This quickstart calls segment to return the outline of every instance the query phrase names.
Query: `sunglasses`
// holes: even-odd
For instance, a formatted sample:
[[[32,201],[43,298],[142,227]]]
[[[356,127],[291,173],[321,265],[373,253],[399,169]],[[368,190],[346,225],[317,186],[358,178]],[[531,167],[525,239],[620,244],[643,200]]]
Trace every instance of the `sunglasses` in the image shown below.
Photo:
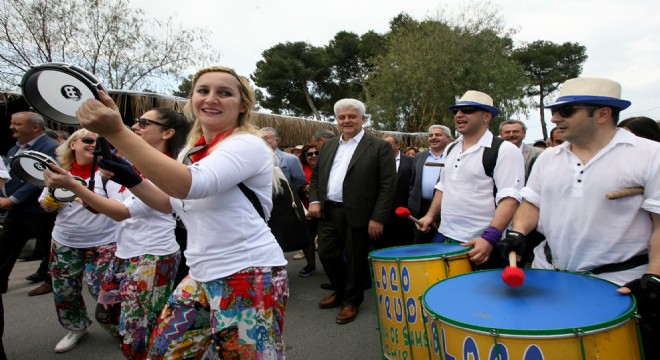
[[[135,120],[135,124],[139,124],[138,125],[140,129],[145,129],[148,124],[154,124],[165,127],[169,127],[165,124],[160,122],[145,118],[136,118]]]
[[[476,112],[481,110],[480,108],[469,106],[465,106],[467,107],[460,107],[452,109],[453,114],[455,115],[460,111],[464,114],[472,114]]]
[[[553,115],[557,113],[563,118],[568,118],[570,117],[578,111],[576,110],[583,109],[597,109],[597,107],[589,106],[572,106],[568,105],[570,106],[565,106],[553,108],[549,109],[551,110],[551,114]]]
[[[318,156],[319,155],[319,151],[316,151],[312,152],[307,152],[304,154],[308,157],[314,156]]]
[[[90,145],[95,143],[97,139],[88,137],[84,137],[79,139],[82,143]]]

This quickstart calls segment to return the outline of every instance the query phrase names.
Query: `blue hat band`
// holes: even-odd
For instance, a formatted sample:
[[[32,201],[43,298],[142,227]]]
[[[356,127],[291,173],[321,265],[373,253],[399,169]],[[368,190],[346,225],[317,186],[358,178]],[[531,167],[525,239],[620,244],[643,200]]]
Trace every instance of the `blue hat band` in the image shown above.
[[[575,95],[577,96],[564,96],[560,97],[552,104],[545,106],[547,108],[551,108],[564,105],[579,104],[588,104],[608,106],[614,107],[623,110],[627,108],[631,105],[630,101],[610,97],[600,96]]]
[[[476,107],[493,114],[493,117],[495,117],[499,114],[499,110],[497,108],[487,105],[475,102],[469,101],[460,101],[454,105],[449,106],[448,109],[453,110],[453,109],[462,107],[471,106]]]

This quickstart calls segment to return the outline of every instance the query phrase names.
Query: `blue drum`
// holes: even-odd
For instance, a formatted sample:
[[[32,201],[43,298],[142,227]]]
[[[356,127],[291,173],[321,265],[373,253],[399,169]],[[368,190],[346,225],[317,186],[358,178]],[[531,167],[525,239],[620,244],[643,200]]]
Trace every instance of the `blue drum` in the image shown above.
[[[555,271],[526,269],[524,286],[516,288],[508,287],[501,279],[501,270],[474,272],[443,280],[430,287],[423,296],[423,308],[429,318],[426,328],[428,335],[432,337],[431,358],[440,359],[515,359],[526,360],[557,359],[561,360],[590,359],[612,360],[617,359],[641,359],[642,353],[635,318],[636,303],[632,296],[616,293],[617,285],[604,280],[584,275]]]

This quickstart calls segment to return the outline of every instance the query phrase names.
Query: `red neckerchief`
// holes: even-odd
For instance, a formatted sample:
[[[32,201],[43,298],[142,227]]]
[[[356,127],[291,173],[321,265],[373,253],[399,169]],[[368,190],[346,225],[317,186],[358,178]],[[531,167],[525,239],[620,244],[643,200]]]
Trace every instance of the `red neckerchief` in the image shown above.
[[[86,180],[86,179],[90,178],[92,172],[91,171],[91,163],[85,165],[81,165],[74,161],[70,170],[70,173],[75,176],[78,176]]]
[[[219,132],[212,140],[211,143],[207,145],[204,137],[202,136],[193,147],[202,147],[197,151],[188,155],[193,163],[197,162],[209,155],[209,150],[215,146],[219,142],[233,133],[234,129],[231,129]]]

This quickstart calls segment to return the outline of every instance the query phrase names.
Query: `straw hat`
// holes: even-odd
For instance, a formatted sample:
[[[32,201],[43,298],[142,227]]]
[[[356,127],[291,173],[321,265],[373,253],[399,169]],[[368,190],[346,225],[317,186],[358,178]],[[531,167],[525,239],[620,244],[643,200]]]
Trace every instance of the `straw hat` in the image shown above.
[[[499,110],[493,106],[493,102],[492,98],[488,95],[482,92],[471,90],[469,90],[462,96],[456,104],[448,107],[450,110],[454,110],[455,108],[466,107],[470,106],[479,108],[485,111],[492,113],[494,118],[499,114]]]
[[[603,78],[593,78],[585,77],[570,79],[563,83],[558,97],[555,102],[544,107],[551,108],[565,105],[578,104],[590,104],[608,106],[624,110],[630,106],[632,102],[621,99],[621,85],[615,81]]]

